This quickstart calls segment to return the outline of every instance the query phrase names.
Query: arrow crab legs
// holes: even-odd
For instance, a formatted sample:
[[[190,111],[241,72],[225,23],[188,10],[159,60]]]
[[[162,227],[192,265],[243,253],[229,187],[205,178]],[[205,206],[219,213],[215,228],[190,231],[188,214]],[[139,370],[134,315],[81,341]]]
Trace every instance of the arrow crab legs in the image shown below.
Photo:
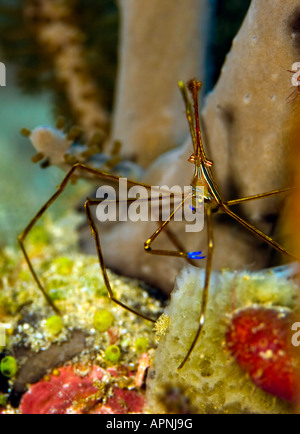
[[[195,214],[202,208],[206,225],[207,239],[207,249],[204,282],[198,328],[187,353],[180,364],[179,369],[183,368],[192,352],[201,334],[205,321],[205,316],[208,298],[214,248],[213,215],[217,213],[225,213],[266,243],[281,253],[295,259],[293,255],[270,237],[232,211],[231,207],[238,204],[289,192],[294,188],[288,188],[255,195],[225,202],[214,178],[212,170],[213,162],[207,159],[201,135],[198,104],[199,94],[202,84],[195,79],[191,79],[186,85],[180,80],[179,86],[185,104],[186,112],[193,144],[193,152],[188,161],[194,165],[194,172],[191,182],[191,193],[182,195],[168,218],[158,223],[158,228],[144,243],[144,252],[155,255],[179,257],[184,258],[190,265],[194,260],[205,259],[201,252],[187,252],[168,226],[174,219],[176,212],[183,208],[188,199],[191,203],[190,207]],[[44,205],[23,231],[18,238],[19,243],[30,271],[38,287],[51,307],[58,313],[57,307],[49,297],[34,268],[25,247],[25,241],[32,228],[49,208],[63,192],[69,182],[77,172],[106,181],[119,182],[121,178],[117,176],[89,167],[81,163],[76,163],[67,174],[54,194]],[[93,199],[87,199],[84,206],[89,225],[94,238],[100,266],[105,285],[110,299],[123,308],[151,322],[155,322],[155,320],[139,312],[120,301],[114,296],[109,280],[101,247],[100,235],[90,207],[101,205],[103,200]],[[152,249],[152,244],[163,231],[174,245],[175,250],[166,250]],[[149,193],[153,186],[128,180],[128,185],[144,187]],[[192,104],[189,98],[188,89],[192,98]],[[116,199],[115,203],[121,203],[120,199]],[[146,201],[152,200],[150,196]]]

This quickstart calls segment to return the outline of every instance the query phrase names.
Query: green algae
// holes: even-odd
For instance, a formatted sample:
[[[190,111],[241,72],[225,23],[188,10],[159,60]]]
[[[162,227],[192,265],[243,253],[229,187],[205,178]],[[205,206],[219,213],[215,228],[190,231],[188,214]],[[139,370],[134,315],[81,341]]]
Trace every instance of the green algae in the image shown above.
[[[72,272],[74,265],[74,263],[70,258],[66,257],[61,257],[59,258],[58,258],[53,261],[53,265],[56,267],[57,273],[64,276],[68,275]]]
[[[7,396],[3,394],[0,394],[0,406],[6,406],[7,402]]]
[[[53,302],[61,300],[65,300],[66,299],[66,295],[63,289],[61,288],[51,288],[47,293],[49,297]]]
[[[51,238],[45,227],[41,226],[35,226],[30,232],[28,239],[29,239],[29,243],[31,243],[35,245],[46,245],[50,243]]]
[[[16,264],[13,258],[4,256],[2,254],[2,257],[0,257],[0,270],[1,274],[7,273],[13,270]]]
[[[63,328],[63,322],[60,316],[55,315],[48,318],[47,319],[45,323],[45,328],[48,333],[54,336],[59,335],[61,332]]]
[[[112,345],[108,347],[105,352],[105,359],[113,364],[117,363],[119,360],[121,356],[121,352],[119,347],[116,345]]]
[[[10,378],[16,375],[16,374],[18,370],[18,366],[17,362],[15,358],[11,356],[6,356],[1,360],[0,369],[1,373],[6,377]]]
[[[146,352],[148,348],[149,344],[149,340],[147,338],[143,337],[140,337],[136,339],[134,345],[135,351],[140,354]]]
[[[93,319],[93,323],[96,330],[100,332],[104,332],[108,330],[113,324],[115,321],[115,317],[110,311],[103,309],[96,312]]]

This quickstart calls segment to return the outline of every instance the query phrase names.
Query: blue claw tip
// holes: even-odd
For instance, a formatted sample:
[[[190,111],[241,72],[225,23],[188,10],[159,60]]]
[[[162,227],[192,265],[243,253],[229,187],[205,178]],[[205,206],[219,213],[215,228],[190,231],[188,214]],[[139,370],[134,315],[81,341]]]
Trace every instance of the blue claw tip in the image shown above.
[[[198,260],[207,258],[205,257],[207,256],[202,256],[201,257],[202,253],[201,251],[197,252],[190,252],[188,253],[188,257],[189,259],[193,259]]]

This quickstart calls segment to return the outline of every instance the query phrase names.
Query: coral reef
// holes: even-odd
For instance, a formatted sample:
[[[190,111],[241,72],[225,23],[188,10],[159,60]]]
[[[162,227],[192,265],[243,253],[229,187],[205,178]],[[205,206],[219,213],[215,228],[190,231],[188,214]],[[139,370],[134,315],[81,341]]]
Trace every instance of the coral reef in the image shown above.
[[[280,0],[263,2],[253,1],[247,15],[228,55],[218,82],[214,90],[207,96],[202,115],[202,122],[208,155],[214,162],[214,172],[226,199],[231,199],[264,192],[292,185],[293,172],[289,170],[291,157],[293,153],[290,121],[294,106],[287,101],[291,91],[291,73],[288,72],[298,55],[297,48],[298,33],[297,20],[297,3],[293,0],[285,2],[283,10]],[[133,276],[137,276],[161,287],[165,292],[170,292],[173,286],[174,278],[183,265],[181,260],[167,258],[163,264],[154,258],[142,257],[141,241],[146,240],[153,231],[151,223],[138,227],[129,223],[113,229],[101,238],[105,250],[110,249],[118,253],[113,256],[108,254],[107,263],[110,267]],[[251,266],[255,269],[262,269],[278,260],[272,251],[265,249],[261,242],[234,225],[230,220],[223,217],[217,220],[215,227],[216,246],[213,265],[216,270],[225,267],[240,269]],[[191,141],[189,138],[182,146],[161,156],[147,171],[143,181],[153,185],[183,186],[189,185],[192,173],[190,167],[186,162],[191,152]],[[280,238],[280,232],[277,225],[284,198],[278,196],[241,205],[240,211],[252,223],[268,234],[274,233]],[[190,250],[201,251],[206,243],[205,235],[200,233],[197,243],[191,234],[183,233],[179,241]],[[267,64],[265,60],[275,38],[278,42],[274,54]],[[125,259],[126,251],[129,242],[134,260],[130,266]],[[169,249],[169,240],[161,239],[160,249]],[[85,237],[84,249],[89,252],[93,251]],[[123,242],[121,246],[118,242],[121,238]]]
[[[71,231],[61,230],[48,219],[44,222],[44,226],[36,227],[28,241],[30,253],[35,259],[35,264],[47,288],[48,295],[60,310],[60,315],[54,315],[36,286],[20,253],[8,247],[1,255],[0,305],[1,322],[6,331],[6,344],[0,351],[0,388],[2,413],[113,413],[142,412],[145,398],[144,386],[145,374],[156,344],[152,323],[137,317],[109,300],[97,259],[76,253],[77,239],[75,235],[76,218],[65,217],[65,226]],[[125,303],[156,319],[162,312],[162,302],[152,296],[144,284],[108,273],[115,295]]]
[[[287,316],[294,312],[297,306],[299,290],[292,277],[296,274],[296,268],[291,266],[254,273],[225,271],[213,273],[205,326],[198,342],[189,359],[182,369],[177,370],[187,352],[198,326],[201,298],[204,276],[203,271],[193,267],[185,268],[177,278],[176,287],[171,296],[171,301],[164,313],[169,319],[160,326],[161,338],[148,376],[147,389],[148,410],[163,413],[171,413],[175,401],[187,403],[183,407],[185,412],[209,413],[293,413],[295,409],[292,403],[279,399],[284,397],[293,400],[297,394],[299,375],[299,356],[295,356],[289,350],[291,344],[288,338],[292,319]],[[170,407],[164,396],[173,396]],[[242,325],[238,323],[238,318],[244,318]],[[262,390],[276,393],[272,395]],[[250,310],[255,313],[247,316]],[[293,379],[293,384],[286,381]]]
[[[293,405],[263,391],[271,391],[263,384],[270,376],[277,395],[287,398],[286,391],[294,393],[294,382],[274,381],[274,374],[285,372],[281,359],[278,372],[275,365],[267,372],[260,358],[255,367],[263,373],[257,377],[247,367],[246,350],[239,351],[242,340],[236,343],[234,337],[226,337],[226,332],[237,330],[236,316],[256,306],[256,312],[267,312],[268,326],[264,336],[269,346],[263,354],[268,354],[272,341],[269,312],[280,312],[282,319],[294,311],[299,290],[292,279],[296,268],[281,268],[258,273],[236,273],[228,271],[213,274],[212,285],[207,314],[207,323],[199,342],[182,372],[177,369],[185,354],[196,327],[204,272],[193,267],[186,269],[179,277],[170,305],[155,325],[158,347],[152,325],[109,302],[97,259],[76,253],[75,219],[68,217],[62,227],[68,227],[72,236],[48,219],[34,230],[28,242],[30,253],[50,295],[62,312],[61,316],[54,315],[35,285],[20,254],[7,248],[1,259],[1,285],[0,294],[1,320],[7,327],[7,343],[0,356],[2,367],[10,367],[8,376],[0,375],[1,413],[46,414],[68,414],[165,412],[170,413],[293,413]],[[162,304],[150,296],[139,283],[108,273],[116,295],[128,304],[157,318],[162,312]],[[284,352],[284,357],[289,361],[283,338],[280,342],[280,350]],[[144,390],[145,373],[151,365],[146,389],[147,401]],[[243,331],[254,342],[251,326]],[[281,321],[278,316],[271,321]],[[283,386],[284,395],[278,389]]]
[[[97,258],[78,253],[77,222],[68,216],[54,224],[48,214],[39,227],[33,219],[26,234],[29,254],[51,301],[60,311],[55,316],[36,286],[20,253],[9,247],[0,251],[0,317],[5,327],[6,339],[0,354],[0,413],[46,414],[93,413],[293,413],[299,402],[299,357],[290,347],[292,322],[296,317],[299,289],[295,283],[297,271],[291,266],[256,273],[248,271],[280,262],[271,249],[223,215],[214,219],[216,246],[213,268],[248,269],[240,272],[226,271],[213,273],[206,322],[199,341],[182,369],[177,369],[187,353],[198,325],[204,270],[188,267],[179,275],[170,305],[155,325],[158,347],[151,324],[112,303],[108,296]],[[156,186],[190,186],[192,146],[176,80],[200,76],[206,78],[206,55],[212,4],[207,0],[153,0],[148,4],[135,0],[119,0],[121,21],[118,75],[113,109],[95,65],[97,43],[88,29],[88,12],[101,6],[79,0],[27,0],[19,6],[38,54],[34,59],[43,70],[43,78],[36,79],[36,83],[49,80],[63,96],[64,104],[59,106],[69,118],[66,132],[60,117],[55,128],[41,126],[31,130],[23,129],[38,153],[32,159],[44,168],[53,164],[67,171],[77,162]],[[297,168],[291,165],[291,157],[299,141],[298,115],[299,97],[290,102],[291,76],[289,70],[299,54],[299,6],[297,1],[252,0],[250,8],[223,67],[218,83],[202,105],[201,122],[208,155],[214,162],[214,173],[227,200],[290,186]],[[162,313],[163,303],[156,297],[149,283],[170,294],[176,276],[184,264],[182,259],[149,256],[144,251],[144,243],[157,229],[157,223],[111,222],[99,228],[104,257],[113,291],[123,303],[154,319]],[[297,252],[300,244],[281,229],[279,218],[288,214],[289,231],[298,232],[297,194],[291,199],[295,213],[283,212],[283,197],[279,196],[239,205],[239,213],[257,227]],[[178,236],[177,245],[190,252],[205,251],[206,235],[185,232],[183,223],[169,226]],[[86,253],[96,253],[89,227],[81,227],[81,249]],[[154,248],[165,250],[173,248],[172,233],[165,231]],[[115,272],[143,280],[148,284],[118,276]],[[149,366],[146,408],[145,403],[145,376]],[[29,67],[38,75],[32,62]],[[18,43],[23,50],[26,41]]]
[[[79,366],[74,367],[70,366],[55,370],[54,374],[49,375],[45,379],[30,387],[29,391],[23,396],[20,406],[21,414],[116,414],[141,413],[144,406],[144,398],[142,394],[134,390],[126,390],[119,387],[114,387],[112,380],[119,376],[124,378],[125,374],[124,369],[117,370],[110,368],[106,371],[96,366]]]

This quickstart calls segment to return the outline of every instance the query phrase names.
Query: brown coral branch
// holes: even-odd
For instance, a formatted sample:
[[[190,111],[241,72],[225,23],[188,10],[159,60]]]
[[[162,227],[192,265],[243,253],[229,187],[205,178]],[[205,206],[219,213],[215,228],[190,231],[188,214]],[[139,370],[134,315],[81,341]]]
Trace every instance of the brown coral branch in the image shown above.
[[[55,73],[58,81],[64,90],[68,101],[78,123],[84,130],[87,137],[90,138],[95,132],[102,131],[107,132],[108,126],[108,115],[105,109],[101,104],[101,100],[97,86],[90,74],[87,63],[84,50],[84,36],[74,21],[73,17],[72,2],[65,0],[61,1],[57,0],[27,0],[24,10],[24,14],[30,28],[34,32],[39,43],[46,53],[52,57]]]

